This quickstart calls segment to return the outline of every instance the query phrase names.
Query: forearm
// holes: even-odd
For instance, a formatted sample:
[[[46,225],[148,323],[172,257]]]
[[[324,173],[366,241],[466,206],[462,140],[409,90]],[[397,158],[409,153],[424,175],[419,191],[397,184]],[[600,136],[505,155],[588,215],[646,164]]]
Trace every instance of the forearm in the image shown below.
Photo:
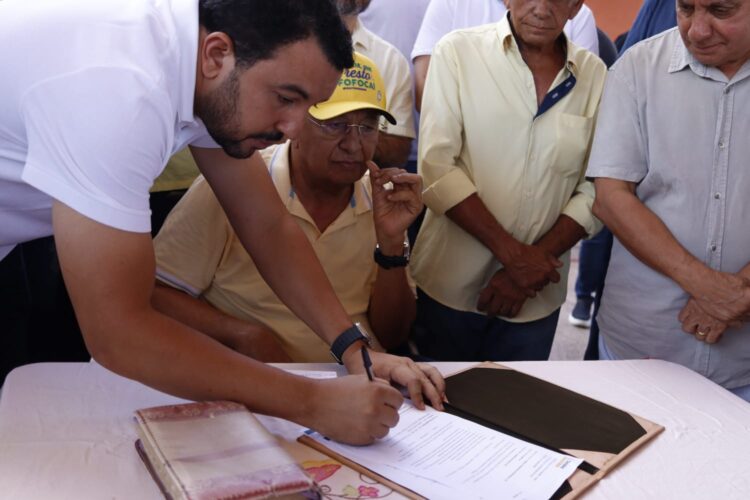
[[[229,400],[241,402],[254,412],[281,417],[306,425],[306,411],[313,407],[315,389],[313,384],[234,351],[207,336],[155,311],[144,311],[143,314],[132,314],[126,323],[107,326],[107,352],[96,352],[95,359],[111,370],[124,376],[135,379],[158,390],[190,400]],[[298,401],[300,405],[288,405],[289,401]],[[92,334],[104,335],[102,331]]]
[[[167,315],[186,325],[207,335],[228,347],[236,349],[241,341],[240,336],[246,334],[254,325],[225,313],[208,303],[157,281],[153,293],[151,303],[154,309]]]
[[[151,306],[155,271],[153,249],[150,235],[120,231],[95,222],[56,202],[53,206],[53,219],[60,265],[87,347],[97,361],[115,372],[176,396],[194,400],[225,399],[238,401],[249,406],[252,410],[302,422],[305,410],[313,406],[316,389],[309,381],[286,374],[236,353],[207,336],[154,310]],[[284,406],[289,401],[299,401],[298,405]]]
[[[387,349],[395,348],[407,340],[411,326],[416,316],[416,299],[407,279],[406,268],[402,267],[387,269],[378,267],[377,276],[368,310],[368,318],[374,334],[378,339],[381,345]]]
[[[400,136],[379,132],[378,141],[373,160],[382,168],[391,167],[401,167],[405,165],[408,160],[411,149],[412,138]]]
[[[538,240],[536,245],[553,255],[559,257],[569,250],[579,241],[587,235],[585,229],[569,216],[565,215],[560,215],[553,227]]]
[[[638,199],[632,190],[610,188],[612,179],[596,179],[597,196],[593,209],[594,213],[613,233],[624,246],[637,258],[652,268],[670,278],[692,295],[696,294],[700,282],[711,270],[687,251],[676,239],[665,224],[647,207]]]
[[[499,262],[506,265],[513,260],[515,254],[519,253],[522,245],[508,233],[490,212],[476,193],[475,193],[447,211],[446,215],[454,222],[488,248]]]

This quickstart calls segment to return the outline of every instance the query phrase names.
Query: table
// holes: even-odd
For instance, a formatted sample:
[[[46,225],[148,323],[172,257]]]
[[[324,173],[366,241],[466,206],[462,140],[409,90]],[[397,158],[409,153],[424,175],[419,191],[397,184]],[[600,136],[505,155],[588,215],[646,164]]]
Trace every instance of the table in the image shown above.
[[[134,451],[133,442],[136,436],[132,416],[134,409],[183,401],[110,372],[96,363],[44,363],[18,368],[7,377],[0,399],[0,497],[14,499],[161,499],[161,495]],[[632,456],[585,494],[585,499],[750,499],[750,404],[691,371],[675,364],[656,360],[622,361],[574,362],[568,361],[503,363],[512,368],[555,383],[664,425],[666,430]],[[263,416],[262,421],[276,433],[292,439],[301,428],[289,422]],[[334,364],[287,364],[280,367],[304,370],[342,370]],[[435,363],[446,374],[468,367],[472,363]]]

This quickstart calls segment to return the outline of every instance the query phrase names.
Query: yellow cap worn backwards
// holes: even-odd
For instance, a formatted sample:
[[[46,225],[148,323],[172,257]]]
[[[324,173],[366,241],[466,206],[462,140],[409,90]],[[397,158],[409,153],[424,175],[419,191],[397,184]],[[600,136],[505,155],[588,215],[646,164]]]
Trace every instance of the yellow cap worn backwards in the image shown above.
[[[332,95],[328,100],[310,107],[309,111],[310,115],[319,120],[327,120],[355,110],[370,109],[376,110],[381,114],[392,124],[396,124],[396,120],[386,109],[387,104],[384,84],[381,76],[374,62],[362,54],[354,52],[354,66],[344,70]]]

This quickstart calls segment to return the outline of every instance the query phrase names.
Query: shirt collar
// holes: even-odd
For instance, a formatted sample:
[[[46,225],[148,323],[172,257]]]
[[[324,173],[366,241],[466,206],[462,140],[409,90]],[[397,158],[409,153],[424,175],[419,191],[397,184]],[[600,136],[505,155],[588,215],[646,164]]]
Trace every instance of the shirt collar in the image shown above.
[[[355,51],[362,52],[367,52],[370,47],[372,43],[372,33],[363,26],[358,17],[355,21],[355,28],[352,33],[352,40]],[[358,49],[361,47],[361,50]]]
[[[198,8],[198,0],[170,2],[170,9],[173,15],[173,21],[176,28],[177,44],[179,55],[178,68],[178,76],[177,119],[179,123],[188,123],[195,122],[194,107],[199,29]]]
[[[736,82],[746,79],[750,73],[750,66],[747,61],[734,76],[729,82],[723,72],[715,67],[705,65],[696,59],[691,52],[687,49],[677,28],[673,28],[674,46],[668,69],[668,73],[676,73],[681,71],[688,67],[698,76],[711,79],[719,82],[728,83]]]
[[[505,52],[514,51],[520,55],[520,51],[511,26],[510,19],[510,12],[508,11],[498,23],[497,26],[498,37]],[[575,76],[577,76],[577,67],[573,57],[576,50],[582,50],[573,44],[563,31],[560,36],[564,38],[566,50],[566,68]]]
[[[681,71],[687,67],[691,68],[693,72],[700,76],[705,77],[710,69],[698,61],[688,50],[684,44],[681,36],[675,36],[675,41],[671,59],[668,69],[668,73],[675,73]],[[673,30],[677,30],[677,28],[673,28]]]
[[[294,189],[291,182],[289,153],[291,141],[276,146],[272,146],[263,153],[266,158],[268,169],[278,193],[290,212],[297,216],[311,220],[306,211],[295,195]],[[361,179],[355,182],[352,196],[348,207],[353,208],[356,215],[372,211],[372,199],[369,191],[364,184],[369,182],[369,173],[366,173]],[[299,207],[304,213],[296,211],[293,207]]]

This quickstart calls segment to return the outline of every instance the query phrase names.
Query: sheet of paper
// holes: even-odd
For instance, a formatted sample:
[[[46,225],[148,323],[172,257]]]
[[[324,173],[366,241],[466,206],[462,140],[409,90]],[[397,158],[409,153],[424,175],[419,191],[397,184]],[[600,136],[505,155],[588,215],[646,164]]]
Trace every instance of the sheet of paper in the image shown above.
[[[336,378],[338,374],[334,371],[320,371],[306,370],[284,369],[289,373],[296,375],[314,379],[323,379]]]
[[[434,498],[455,498],[457,493],[463,498],[496,499],[548,499],[575,470],[582,460],[551,451],[443,412],[438,412],[429,407],[424,411],[418,410],[406,401],[400,410],[400,422],[386,437],[369,446],[361,447],[344,445],[328,440],[316,433],[310,435],[338,453],[421,494]]]

